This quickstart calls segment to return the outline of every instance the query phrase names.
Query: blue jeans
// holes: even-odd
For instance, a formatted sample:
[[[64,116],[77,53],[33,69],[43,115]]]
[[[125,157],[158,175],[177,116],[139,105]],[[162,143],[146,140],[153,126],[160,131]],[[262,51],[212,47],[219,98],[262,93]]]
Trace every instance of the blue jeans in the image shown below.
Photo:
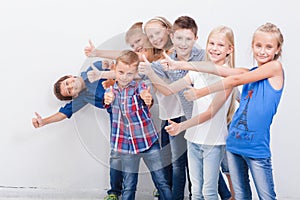
[[[218,193],[217,189],[220,170],[220,165],[223,158],[225,149],[225,145],[205,145],[188,142],[188,154],[190,175],[192,184],[192,200],[202,200],[206,199],[213,200],[218,200]]]
[[[218,188],[218,193],[221,199],[222,200],[227,200],[231,198],[231,194],[229,189],[228,188],[226,183],[221,172],[219,173]]]
[[[150,171],[152,179],[155,185],[159,192],[161,200],[172,200],[172,193],[170,188],[165,177],[163,165],[161,159],[160,147],[157,141],[151,148],[144,152],[139,154],[124,154],[120,153],[122,161],[123,173],[123,183],[122,200],[135,200],[135,195],[138,178],[140,160],[142,157],[147,167]]]
[[[218,190],[219,196],[220,196],[222,200],[226,200],[231,198],[231,193],[227,186],[226,182],[225,181],[221,172],[220,171],[218,185]],[[224,174],[229,174],[228,160],[227,157],[226,151],[225,151],[223,159],[221,163],[221,169]]]
[[[110,190],[107,191],[107,194],[114,194],[118,196],[120,196],[122,191],[123,176],[122,173],[122,161],[120,155],[116,152],[112,150],[111,149],[110,158]]]
[[[271,158],[251,158],[229,152],[227,150],[227,154],[230,172],[231,177],[235,194],[235,198],[239,200],[252,200],[252,194],[250,185],[249,174],[249,170],[250,170],[256,189],[259,199],[267,200],[276,199],[276,194],[274,190],[274,184],[273,180],[272,169]]]
[[[164,164],[166,171],[167,178],[170,179],[171,174],[172,176],[171,181],[169,180],[167,181],[172,184],[172,192],[173,200],[183,200],[184,198],[186,180],[188,177],[188,186],[190,195],[191,197],[191,183],[189,175],[188,167],[187,148],[187,142],[184,137],[185,131],[182,132],[176,136],[169,136],[168,138],[170,143],[166,147],[166,141],[168,134],[163,128],[168,125],[168,121],[162,121],[162,146],[164,146],[163,152],[166,148],[170,148],[170,153],[172,155],[162,159],[164,160],[170,161],[170,156],[172,163],[172,168],[169,166]],[[179,123],[187,119],[184,117],[178,117],[170,120]],[[171,173],[170,171],[171,168]]]

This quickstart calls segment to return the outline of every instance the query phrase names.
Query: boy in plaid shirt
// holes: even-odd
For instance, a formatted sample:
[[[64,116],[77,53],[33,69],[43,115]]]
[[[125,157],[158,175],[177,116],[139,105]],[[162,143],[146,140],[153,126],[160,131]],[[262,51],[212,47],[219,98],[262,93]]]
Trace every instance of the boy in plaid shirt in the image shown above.
[[[135,194],[138,177],[139,165],[140,160],[142,157],[144,161],[151,173],[152,179],[160,194],[162,200],[171,200],[172,198],[171,190],[167,183],[164,173],[164,169],[161,159],[160,148],[158,140],[158,135],[153,122],[150,116],[149,107],[152,102],[152,96],[150,93],[149,88],[142,82],[138,82],[134,81],[139,63],[139,57],[134,51],[123,51],[120,57],[117,58],[116,63],[116,83],[107,90],[104,96],[104,102],[107,108],[112,108],[111,148],[120,154],[122,161],[122,169],[124,178],[122,194],[122,199],[127,200],[135,199]]]

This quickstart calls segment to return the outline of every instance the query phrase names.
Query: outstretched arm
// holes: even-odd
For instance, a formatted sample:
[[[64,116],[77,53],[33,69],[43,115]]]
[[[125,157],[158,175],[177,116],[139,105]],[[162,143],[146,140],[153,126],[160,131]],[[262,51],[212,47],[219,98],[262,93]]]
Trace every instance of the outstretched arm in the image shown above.
[[[217,93],[211,103],[207,110],[196,116],[190,119],[180,123],[176,123],[169,120],[170,125],[165,127],[166,131],[171,135],[174,136],[187,129],[202,123],[214,117],[215,115],[220,109],[226,101],[227,99],[230,95],[232,90],[228,88],[228,90],[220,92]]]
[[[35,128],[38,128],[46,125],[52,123],[61,121],[67,118],[67,116],[65,114],[58,112],[48,117],[44,118],[42,118],[36,111],[35,113],[36,117],[34,118],[32,118],[32,123]]]
[[[269,81],[273,88],[278,90],[282,88],[283,84],[283,80],[284,80],[282,67],[281,63],[278,61],[271,61],[257,68],[257,69],[240,74],[227,77],[222,80],[219,81],[206,87],[199,89],[193,89],[194,97],[196,98],[187,99],[190,100],[194,100],[215,92],[223,90],[230,89],[234,87],[258,81],[265,79],[269,79]],[[188,91],[186,92],[190,92],[192,91]]]
[[[144,62],[140,62],[139,69],[139,73],[142,74],[147,75],[149,79],[150,79],[152,83],[157,89],[159,91],[163,94],[167,96],[178,92],[182,90],[183,89],[190,87],[191,83],[191,82],[188,76],[187,76],[176,81],[170,84],[168,84],[162,79],[157,75],[151,67],[151,63],[143,56]]]
[[[208,73],[220,76],[225,77],[232,75],[240,74],[249,71],[248,69],[244,68],[230,68],[223,66],[217,65],[211,62],[205,61],[193,61],[189,62],[183,61],[176,61],[172,60],[164,51],[164,55],[165,59],[162,60],[161,63],[165,70],[177,70],[179,69],[184,70],[188,70],[201,72]]]
[[[115,60],[116,58],[120,56],[122,51],[120,50],[102,50],[96,49],[92,41],[90,39],[89,42],[89,46],[85,47],[84,51],[86,56],[89,57],[98,57],[111,59]]]

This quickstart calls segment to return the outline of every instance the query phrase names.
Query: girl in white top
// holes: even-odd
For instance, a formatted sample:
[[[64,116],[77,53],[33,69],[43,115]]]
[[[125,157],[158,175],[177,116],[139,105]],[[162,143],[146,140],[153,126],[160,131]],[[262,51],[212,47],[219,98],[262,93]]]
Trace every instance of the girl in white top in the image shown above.
[[[192,199],[203,199],[218,200],[218,181],[220,165],[224,155],[225,149],[225,141],[228,133],[227,128],[227,113],[232,113],[234,103],[232,99],[232,90],[229,89],[224,91],[198,99],[194,103],[193,114],[191,119],[180,123],[169,121],[170,125],[165,128],[169,134],[174,136],[187,129],[185,136],[188,142],[188,154],[190,174],[192,185]],[[212,30],[208,37],[206,51],[207,61],[211,61],[215,64],[233,68],[234,66],[234,37],[233,32],[229,27],[221,26]],[[177,81],[167,85],[153,72],[148,75],[157,89],[166,95],[172,94],[189,87],[193,84],[196,89],[213,83],[221,79],[220,77],[213,75],[192,71],[190,71],[185,77]],[[161,63],[167,67],[172,66],[172,60],[165,54],[166,59]]]

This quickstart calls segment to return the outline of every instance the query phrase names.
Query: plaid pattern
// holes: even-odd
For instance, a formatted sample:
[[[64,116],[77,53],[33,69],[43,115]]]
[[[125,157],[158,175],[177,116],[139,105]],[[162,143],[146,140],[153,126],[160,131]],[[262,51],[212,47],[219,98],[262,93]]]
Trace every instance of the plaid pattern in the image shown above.
[[[117,83],[113,86],[114,90],[115,100],[111,105],[112,109],[112,117],[111,140],[111,145],[112,149],[116,151],[121,153],[136,154],[140,153],[150,148],[155,142],[159,138],[151,118],[150,117],[150,113],[148,108],[140,97],[140,92],[147,88],[145,84],[132,81],[126,88],[122,89],[118,87]]]
[[[153,62],[152,65],[153,70],[157,73],[160,77],[167,78],[173,82],[177,81],[177,80],[182,78],[189,72],[186,70],[174,70],[164,71],[160,63],[158,62]],[[187,101],[184,96],[183,93],[186,89],[185,89],[178,92],[182,105],[183,110],[187,119],[191,118],[192,114],[193,105],[193,101]],[[205,58],[205,50],[201,49],[197,49],[196,47],[193,47],[190,57],[187,61],[203,61]],[[177,54],[175,50],[170,56],[172,59],[177,61]]]

